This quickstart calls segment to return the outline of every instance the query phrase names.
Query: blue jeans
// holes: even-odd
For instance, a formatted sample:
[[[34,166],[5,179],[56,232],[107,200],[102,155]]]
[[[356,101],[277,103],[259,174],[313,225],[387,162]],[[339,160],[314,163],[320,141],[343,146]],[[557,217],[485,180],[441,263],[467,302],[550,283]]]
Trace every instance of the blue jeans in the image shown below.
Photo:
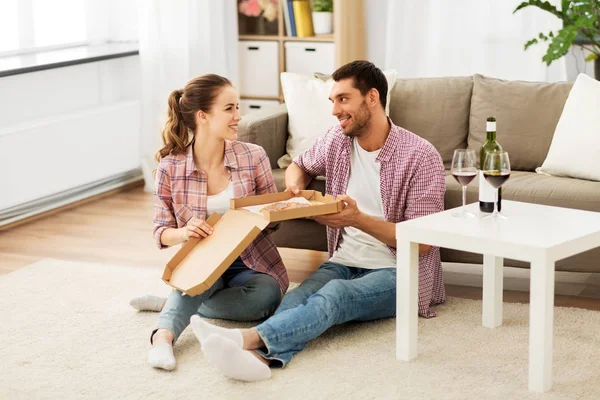
[[[179,290],[172,290],[158,319],[157,327],[152,333],[152,337],[157,329],[167,329],[174,333],[174,342],[178,339],[185,328],[189,325],[191,316],[197,314],[207,318],[224,319],[239,321],[252,321],[264,319],[271,315],[277,307],[281,299],[281,290],[277,281],[270,275],[251,270],[238,257],[218,280],[205,292],[196,296],[183,295]]]
[[[315,339],[332,326],[351,321],[366,321],[396,316],[396,268],[370,269],[350,267],[330,262],[326,262],[299,286],[286,294],[274,315],[256,327],[258,333],[267,348],[256,351],[264,358],[270,360],[273,367],[283,367],[290,362],[292,356],[303,349],[309,341]]]

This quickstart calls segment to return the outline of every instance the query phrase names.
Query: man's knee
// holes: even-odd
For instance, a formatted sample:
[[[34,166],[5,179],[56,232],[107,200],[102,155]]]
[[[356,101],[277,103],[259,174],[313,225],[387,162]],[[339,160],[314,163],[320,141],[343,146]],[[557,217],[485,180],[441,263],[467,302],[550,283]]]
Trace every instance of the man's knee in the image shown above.
[[[332,316],[338,311],[339,311],[343,301],[344,296],[347,291],[347,285],[345,280],[336,279],[329,282],[323,286],[320,290],[310,297],[309,301],[311,300],[316,303],[320,310],[329,315]]]

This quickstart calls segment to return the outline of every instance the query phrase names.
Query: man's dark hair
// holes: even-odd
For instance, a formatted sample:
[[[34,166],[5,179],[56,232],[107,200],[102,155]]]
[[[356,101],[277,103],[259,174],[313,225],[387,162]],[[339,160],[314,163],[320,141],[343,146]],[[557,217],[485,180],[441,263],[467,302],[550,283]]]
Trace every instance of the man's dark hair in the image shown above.
[[[337,69],[332,76],[333,80],[337,82],[344,79],[353,78],[355,88],[359,90],[364,97],[370,89],[375,88],[379,93],[379,97],[383,108],[385,109],[388,87],[386,78],[382,71],[371,62],[363,60],[358,60],[346,64]]]

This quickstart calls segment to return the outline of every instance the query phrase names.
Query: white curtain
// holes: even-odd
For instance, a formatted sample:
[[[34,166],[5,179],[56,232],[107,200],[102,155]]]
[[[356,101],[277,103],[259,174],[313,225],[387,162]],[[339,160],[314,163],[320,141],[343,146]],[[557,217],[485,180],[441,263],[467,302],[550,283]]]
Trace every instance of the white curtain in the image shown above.
[[[215,73],[227,77],[235,84],[238,80],[237,23],[237,11],[236,0],[138,0],[139,18],[139,32],[142,88],[141,92],[142,112],[142,141],[141,145],[142,163],[146,190],[151,192],[153,184],[152,171],[157,167],[153,156],[161,144],[160,131],[165,118],[168,95],[172,90],[183,88],[189,79],[207,73]]]
[[[398,70],[398,76],[407,78],[420,77],[463,76],[478,73],[497,78],[536,81],[551,81],[566,80],[566,69],[563,57],[548,67],[541,60],[548,44],[533,45],[525,52],[523,45],[541,32],[547,34],[560,28],[562,24],[558,18],[540,9],[531,7],[512,13],[521,0],[390,0],[388,4],[385,67]],[[557,6],[558,0],[550,0]]]

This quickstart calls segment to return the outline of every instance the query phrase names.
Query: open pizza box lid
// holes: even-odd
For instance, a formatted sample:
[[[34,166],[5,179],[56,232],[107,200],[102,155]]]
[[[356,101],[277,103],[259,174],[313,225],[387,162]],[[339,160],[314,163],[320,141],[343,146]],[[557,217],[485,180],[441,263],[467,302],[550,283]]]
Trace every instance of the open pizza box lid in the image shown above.
[[[344,206],[342,201],[313,190],[303,190],[300,194],[301,199],[292,200],[295,196],[290,192],[283,192],[272,194],[253,196],[231,200],[231,209],[221,215],[214,213],[205,221],[214,228],[213,233],[206,238],[190,238],[165,266],[162,279],[165,283],[187,295],[194,296],[199,295],[211,287],[270,222],[274,222],[299,218],[335,213],[341,211]],[[300,201],[309,205],[296,208],[290,208],[277,211],[260,210],[264,207],[256,207],[284,201]]]
[[[291,192],[283,192],[271,194],[253,196],[249,196],[244,198],[231,199],[231,209],[237,210],[242,209],[250,209],[256,213],[262,214],[267,221],[274,222],[294,219],[336,213],[342,211],[344,207],[343,200],[336,200],[332,195],[323,195],[319,191],[311,190],[302,190],[297,197]],[[283,208],[279,210],[275,210],[276,207],[269,209],[268,205],[274,203],[283,202],[286,201],[290,202],[290,208]]]

